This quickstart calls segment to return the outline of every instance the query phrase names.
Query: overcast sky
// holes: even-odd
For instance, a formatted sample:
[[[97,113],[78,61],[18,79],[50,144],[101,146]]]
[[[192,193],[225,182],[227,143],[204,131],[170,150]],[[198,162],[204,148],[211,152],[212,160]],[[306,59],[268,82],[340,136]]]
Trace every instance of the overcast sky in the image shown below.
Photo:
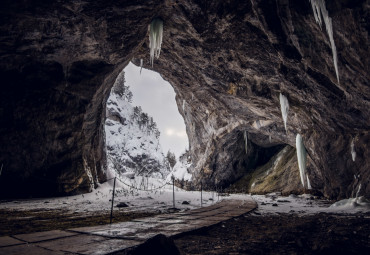
[[[186,132],[184,121],[177,108],[175,97],[175,93],[172,87],[168,82],[164,81],[158,73],[143,68],[140,76],[140,68],[134,65],[130,62],[128,66],[124,69],[126,81],[126,86],[129,86],[133,94],[133,105],[142,107],[143,111],[149,114],[157,124],[158,128],[161,133],[160,138],[160,142],[165,155],[169,149],[170,150],[175,153],[177,157],[188,148],[188,138]]]

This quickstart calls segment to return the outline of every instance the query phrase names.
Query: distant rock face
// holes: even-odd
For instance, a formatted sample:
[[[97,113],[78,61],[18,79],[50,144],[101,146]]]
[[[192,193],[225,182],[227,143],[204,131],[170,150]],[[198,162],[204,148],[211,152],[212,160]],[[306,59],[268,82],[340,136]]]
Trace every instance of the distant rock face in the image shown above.
[[[128,87],[124,85],[124,71],[118,76],[107,102],[107,109],[105,127],[107,154],[108,178],[118,175],[131,177],[136,175],[160,178],[166,178],[170,170],[169,164],[166,159],[162,151],[159,141],[160,132],[158,130],[153,118],[142,112],[141,107],[134,107],[130,104],[132,94]]]
[[[5,0],[0,3],[0,76],[2,87],[0,94],[0,164],[4,166],[0,178],[1,196],[68,194],[90,191],[97,183],[105,180],[106,155],[104,141],[105,105],[116,76],[130,60],[139,65],[139,59],[144,59],[144,67],[149,69],[148,25],[155,16],[164,20],[164,34],[160,58],[154,60],[154,69],[174,86],[180,113],[184,116],[190,143],[192,165],[189,169],[193,176],[194,187],[198,187],[201,180],[208,185],[228,185],[243,177],[247,172],[264,164],[277,153],[273,146],[295,145],[295,135],[300,132],[308,152],[308,174],[313,188],[332,198],[348,197],[361,184],[360,195],[370,196],[370,133],[370,104],[368,32],[369,28],[369,4],[363,0],[326,1],[326,6],[332,19],[334,39],[338,54],[339,83],[336,77],[328,35],[315,21],[309,1],[269,0],[231,1],[93,1],[89,2],[11,1]],[[282,120],[279,99],[280,92],[287,97],[290,107],[287,119],[287,133]],[[243,133],[247,131],[251,150],[245,153]],[[357,157],[352,161],[351,148],[352,139]]]

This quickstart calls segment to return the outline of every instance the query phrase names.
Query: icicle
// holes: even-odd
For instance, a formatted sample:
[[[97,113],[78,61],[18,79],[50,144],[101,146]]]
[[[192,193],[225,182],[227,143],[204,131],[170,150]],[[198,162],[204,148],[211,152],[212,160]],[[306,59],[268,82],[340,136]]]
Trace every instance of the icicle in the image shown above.
[[[285,130],[287,131],[287,119],[289,108],[289,103],[287,97],[283,95],[280,92],[280,97],[279,95],[280,101],[281,109],[283,121],[284,121]]]
[[[156,18],[154,19],[153,19],[150,25],[149,39],[150,55],[150,62],[153,68],[153,65],[154,57],[159,58],[161,47],[163,35],[163,22],[160,18]]]
[[[269,135],[269,141],[271,144],[271,135]]]
[[[185,109],[184,111],[185,107],[185,102],[186,104],[185,100],[183,100],[182,107],[183,112],[185,113]]]
[[[299,167],[301,180],[303,187],[305,187],[306,171],[306,150],[303,143],[302,136],[299,134],[297,134],[296,139],[296,148],[297,152],[298,164]]]
[[[262,128],[261,127],[260,121],[258,120],[257,119],[256,124],[258,129]]]
[[[312,189],[308,175],[306,175],[307,179],[307,185],[308,189],[312,190],[310,189]]]
[[[248,151],[247,151],[248,137],[247,131],[244,131],[243,135],[244,137],[245,145],[245,149],[246,155]]]
[[[143,64],[143,59],[140,59],[140,73],[141,75]]]
[[[331,46],[335,70],[338,82],[339,84],[339,73],[337,63],[337,53],[335,43],[333,37],[332,19],[329,17],[328,12],[325,5],[325,0],[310,0],[312,7],[315,19],[321,29],[322,23],[321,15],[322,15],[329,38],[329,39]]]
[[[352,160],[355,161],[356,157],[356,151],[354,149],[354,139],[352,139],[351,144],[351,150]]]

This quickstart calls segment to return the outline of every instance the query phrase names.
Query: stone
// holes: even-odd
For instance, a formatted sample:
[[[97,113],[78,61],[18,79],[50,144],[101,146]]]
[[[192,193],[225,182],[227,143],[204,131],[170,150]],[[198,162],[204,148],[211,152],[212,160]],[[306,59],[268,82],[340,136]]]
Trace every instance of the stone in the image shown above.
[[[53,230],[49,231],[38,232],[27,234],[23,234],[15,235],[16,238],[24,241],[29,243],[36,242],[44,241],[48,240],[62,238],[77,235],[77,233],[70,232],[61,230]]]
[[[14,245],[23,244],[24,242],[9,236],[2,236],[4,237],[0,237],[0,247],[10,246]]]
[[[182,204],[184,205],[188,205],[191,204],[187,201],[183,201]]]
[[[125,202],[121,202],[117,204],[116,207],[120,208],[129,207],[129,204],[128,206]]]
[[[180,253],[173,241],[172,239],[168,238],[164,235],[163,234],[159,234],[147,240],[147,241],[135,248],[131,251],[126,254],[131,255],[148,254],[159,255],[179,255]]]

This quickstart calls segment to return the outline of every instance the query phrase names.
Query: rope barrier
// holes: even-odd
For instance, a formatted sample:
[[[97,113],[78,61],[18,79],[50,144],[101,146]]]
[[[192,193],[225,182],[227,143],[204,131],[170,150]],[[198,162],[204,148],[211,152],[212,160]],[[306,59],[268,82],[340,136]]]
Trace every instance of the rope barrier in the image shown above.
[[[165,186],[167,185],[171,185],[171,183],[167,183],[167,182],[161,186],[153,189],[141,189],[134,186],[128,184],[121,180],[122,179],[117,178],[117,180],[121,182],[123,184],[133,189],[141,191],[155,191],[161,189]]]
[[[163,188],[163,187],[167,185],[171,185],[172,184],[167,182],[163,184],[163,185],[156,188],[150,189],[144,189],[138,188],[132,185],[128,184],[122,180],[120,178],[116,177],[118,181],[119,181],[123,184],[132,189],[138,190],[141,191],[145,191],[149,192],[159,190]],[[58,184],[68,184],[66,185],[76,184],[76,182],[59,182],[55,181],[40,177],[33,177],[33,178],[41,180],[46,182]],[[109,181],[114,179],[115,177],[111,178],[106,180],[107,181]],[[93,185],[96,183],[90,182],[88,182],[88,184]]]

